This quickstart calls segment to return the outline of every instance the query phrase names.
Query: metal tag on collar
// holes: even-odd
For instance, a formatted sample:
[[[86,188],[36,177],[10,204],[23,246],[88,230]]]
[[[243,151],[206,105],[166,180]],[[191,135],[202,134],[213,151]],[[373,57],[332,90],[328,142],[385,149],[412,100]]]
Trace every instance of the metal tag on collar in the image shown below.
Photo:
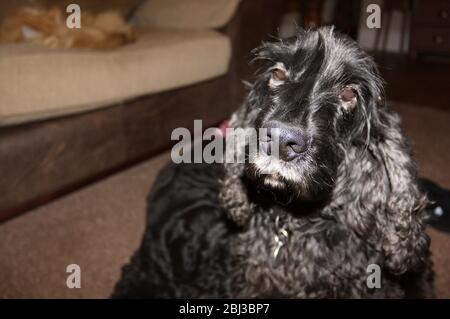
[[[280,263],[280,258],[278,258],[280,250],[286,243],[288,239],[289,235],[287,231],[283,228],[279,229],[279,216],[277,216],[275,222],[275,234],[274,239],[275,243],[275,247],[273,251],[274,266],[277,267]]]

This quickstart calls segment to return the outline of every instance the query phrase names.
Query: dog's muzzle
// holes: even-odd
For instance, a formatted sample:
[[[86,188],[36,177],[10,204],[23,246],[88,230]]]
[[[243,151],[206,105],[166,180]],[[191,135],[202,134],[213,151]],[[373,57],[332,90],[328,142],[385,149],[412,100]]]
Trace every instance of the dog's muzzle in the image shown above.
[[[309,148],[309,143],[307,138],[300,129],[286,125],[278,121],[269,121],[264,127],[264,132],[260,138],[260,147],[263,152],[270,156],[277,156],[284,161],[289,162],[302,156]]]

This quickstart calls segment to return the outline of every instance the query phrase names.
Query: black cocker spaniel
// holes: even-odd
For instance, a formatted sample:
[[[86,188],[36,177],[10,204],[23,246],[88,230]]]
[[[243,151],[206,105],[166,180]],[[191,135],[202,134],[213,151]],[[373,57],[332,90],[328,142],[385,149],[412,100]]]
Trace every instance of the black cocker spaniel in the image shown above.
[[[332,28],[321,28],[316,30],[300,31],[296,37],[274,43],[266,43],[256,50],[256,58],[264,64],[243,106],[235,112],[230,122],[232,128],[266,128],[267,136],[259,136],[260,153],[247,154],[247,163],[206,164],[172,164],[161,172],[149,197],[147,227],[141,246],[123,270],[123,275],[113,294],[115,298],[147,297],[200,297],[343,298],[381,298],[432,297],[432,275],[428,237],[425,233],[423,221],[426,211],[427,200],[418,187],[415,165],[407,142],[401,132],[399,116],[386,105],[383,93],[383,82],[372,59],[351,40],[334,32]],[[379,284],[375,287],[368,283],[370,265],[376,265],[380,271]],[[279,140],[279,158],[271,158],[270,140]]]

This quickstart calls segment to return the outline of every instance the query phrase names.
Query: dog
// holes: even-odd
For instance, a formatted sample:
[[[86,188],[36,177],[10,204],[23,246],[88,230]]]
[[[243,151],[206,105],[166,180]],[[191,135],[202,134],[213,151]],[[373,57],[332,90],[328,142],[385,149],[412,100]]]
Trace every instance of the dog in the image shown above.
[[[53,49],[58,48],[79,48],[104,50],[117,48],[136,41],[136,35],[131,26],[127,24],[119,13],[114,11],[107,11],[96,14],[89,12],[82,12],[81,16],[82,28],[69,28],[66,24],[67,14],[59,7],[54,7],[49,9],[29,6],[24,6],[18,8],[10,13],[0,25],[0,43],[20,43],[25,42],[32,43],[48,47]]]
[[[265,44],[255,50],[256,58],[262,64],[244,104],[231,117],[230,126],[234,128],[267,128],[266,136],[258,136],[262,151],[249,156],[246,163],[204,164],[171,164],[161,172],[149,197],[146,231],[140,247],[125,267],[113,294],[114,298],[150,297],[177,298],[433,298],[433,277],[428,238],[424,230],[423,221],[427,214],[427,199],[418,187],[416,166],[407,141],[400,129],[400,118],[385,102],[382,79],[372,58],[359,48],[355,42],[327,27],[314,30],[301,31],[293,38]],[[279,141],[279,158],[270,160],[271,151],[267,144],[276,137]],[[371,281],[372,269],[379,270],[379,285]]]

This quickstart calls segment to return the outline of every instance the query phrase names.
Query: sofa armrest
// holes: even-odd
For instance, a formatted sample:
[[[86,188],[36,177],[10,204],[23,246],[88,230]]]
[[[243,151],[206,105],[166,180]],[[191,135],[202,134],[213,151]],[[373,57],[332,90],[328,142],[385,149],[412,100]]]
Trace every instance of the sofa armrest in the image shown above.
[[[147,0],[137,9],[132,20],[137,26],[148,27],[178,28],[182,29],[215,28],[220,28],[227,24],[233,16],[240,1],[241,0]]]

